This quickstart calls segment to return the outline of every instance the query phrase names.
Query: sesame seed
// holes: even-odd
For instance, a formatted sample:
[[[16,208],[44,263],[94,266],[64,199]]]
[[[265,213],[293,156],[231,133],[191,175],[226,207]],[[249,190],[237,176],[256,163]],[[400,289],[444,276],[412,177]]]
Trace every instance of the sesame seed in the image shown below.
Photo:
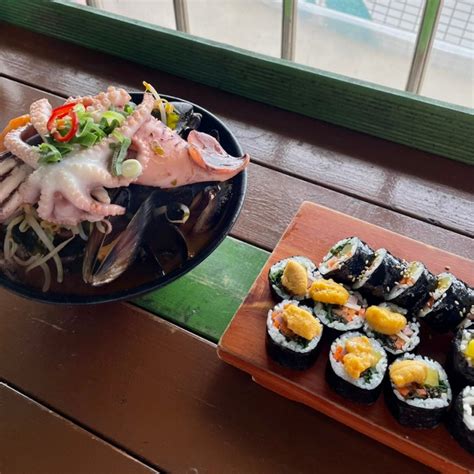
[[[455,305],[459,306],[459,302],[460,301],[456,300],[454,302]]]

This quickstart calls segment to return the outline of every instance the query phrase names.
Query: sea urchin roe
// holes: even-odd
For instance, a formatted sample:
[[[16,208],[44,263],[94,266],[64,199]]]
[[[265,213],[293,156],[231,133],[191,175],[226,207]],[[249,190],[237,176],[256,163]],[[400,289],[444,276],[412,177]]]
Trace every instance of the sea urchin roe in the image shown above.
[[[396,387],[402,387],[413,383],[424,384],[428,374],[428,366],[422,362],[417,360],[403,360],[394,362],[390,368],[390,376],[391,380]]]
[[[292,294],[298,296],[303,296],[306,294],[308,283],[308,277],[306,268],[301,264],[294,260],[289,260],[285,267],[281,280],[282,285]]]
[[[363,372],[371,367],[375,366],[380,359],[380,354],[374,350],[370,341],[367,337],[363,336],[358,337],[354,337],[346,340],[345,349],[346,353],[343,358],[343,364],[346,371],[352,378],[359,378]]]
[[[367,322],[373,330],[379,333],[387,335],[395,335],[407,325],[407,319],[402,314],[392,311],[387,308],[376,306],[370,306],[366,311],[366,320]]]
[[[467,345],[464,353],[467,358],[474,359],[474,339],[471,339],[468,343]]]
[[[310,297],[315,301],[323,303],[339,305],[344,305],[349,300],[350,296],[349,292],[341,285],[335,282],[331,279],[327,280],[323,279],[318,279],[312,283],[309,292]]]
[[[343,358],[343,363],[345,370],[349,376],[355,379],[359,378],[364,371],[368,369],[373,365],[373,361],[370,353],[346,353]]]
[[[320,334],[322,329],[321,323],[309,312],[293,304],[289,304],[283,309],[282,317],[289,329],[296,334],[304,339],[311,340]]]

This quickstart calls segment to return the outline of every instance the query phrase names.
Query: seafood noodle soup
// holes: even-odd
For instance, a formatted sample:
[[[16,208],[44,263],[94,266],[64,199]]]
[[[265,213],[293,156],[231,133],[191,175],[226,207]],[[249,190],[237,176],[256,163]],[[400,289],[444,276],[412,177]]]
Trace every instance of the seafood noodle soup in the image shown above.
[[[90,303],[130,297],[163,285],[192,268],[213,251],[233,225],[242,204],[246,181],[245,169],[249,161],[248,155],[242,155],[240,148],[232,135],[220,121],[203,109],[177,99],[164,99],[147,83],[147,91],[132,98],[125,90],[111,87],[105,92],[92,97],[71,98],[62,106],[53,110],[45,98],[33,103],[24,124],[9,124],[0,157],[0,284],[27,296],[53,302]]]

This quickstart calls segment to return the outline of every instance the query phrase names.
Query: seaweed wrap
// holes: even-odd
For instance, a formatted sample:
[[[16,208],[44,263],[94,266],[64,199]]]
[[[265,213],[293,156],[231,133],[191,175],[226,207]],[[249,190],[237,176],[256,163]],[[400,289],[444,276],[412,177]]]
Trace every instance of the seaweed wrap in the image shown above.
[[[427,357],[405,354],[390,365],[389,370],[389,387],[387,397],[387,403],[394,417],[403,425],[418,428],[431,428],[437,426],[446,412],[450,404],[452,396],[451,389],[446,373],[438,362]]]
[[[314,280],[317,273],[315,264],[309,259],[303,256],[293,256],[288,258],[281,260],[273,265],[270,269],[268,275],[271,288],[274,294],[281,299],[292,299],[300,301],[306,298],[309,287]]]
[[[436,277],[426,269],[423,263],[416,261],[409,263],[404,270],[402,279],[396,284],[386,297],[386,300],[390,302],[406,309],[411,312],[417,312],[430,297],[430,292],[433,291],[436,285]]]
[[[383,300],[393,288],[397,282],[401,280],[405,268],[405,264],[382,247],[381,249],[376,250],[374,259],[364,270],[353,285],[353,289],[356,289],[367,295]]]
[[[374,257],[374,252],[367,244],[356,237],[350,237],[339,241],[330,249],[328,253],[323,259],[319,267],[320,274],[326,278],[331,278],[338,282],[353,284],[362,272],[372,261]]]
[[[454,375],[457,382],[462,386],[467,384],[474,385],[474,323],[469,322],[459,329],[453,341],[452,352],[452,363]]]
[[[328,329],[327,334],[336,338],[341,333],[347,331],[361,329],[364,323],[364,317],[367,304],[366,300],[358,293],[346,288],[341,284],[336,283],[331,279],[317,279],[313,283],[309,290],[309,296],[314,302],[313,312],[318,318]]]
[[[367,309],[365,317],[364,331],[369,337],[374,338],[381,344],[388,354],[394,356],[413,351],[420,342],[420,324],[416,321],[411,321],[406,317],[407,311],[404,309],[389,303],[382,303],[377,306],[371,306]]]
[[[418,317],[424,321],[434,329],[439,332],[446,332],[450,330],[455,330],[470,313],[472,302],[470,290],[465,283],[459,280],[452,273],[441,273],[436,278],[436,286],[430,293],[429,298],[419,312]]]
[[[474,386],[466,386],[458,396],[454,402],[449,424],[450,431],[459,444],[470,453],[474,455]]]
[[[268,312],[266,327],[266,346],[269,356],[277,362],[284,366],[292,369],[301,370],[309,368],[315,362],[318,352],[318,345],[322,335],[323,327],[319,321],[312,313],[310,308],[301,305],[298,301],[284,300]]]
[[[387,366],[387,357],[383,348],[376,340],[369,338],[358,332],[348,332],[336,339],[330,347],[329,359],[326,370],[326,379],[331,388],[340,395],[358,403],[369,404],[374,403],[380,394],[382,387],[382,383]]]

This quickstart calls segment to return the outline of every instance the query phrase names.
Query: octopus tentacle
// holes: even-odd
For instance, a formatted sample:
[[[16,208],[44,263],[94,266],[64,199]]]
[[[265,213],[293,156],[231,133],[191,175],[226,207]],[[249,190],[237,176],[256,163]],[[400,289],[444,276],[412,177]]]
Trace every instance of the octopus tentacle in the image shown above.
[[[47,99],[43,98],[32,103],[30,107],[30,116],[31,122],[34,127],[41,137],[44,139],[49,132],[47,128],[47,123],[51,115],[52,111],[52,107]]]
[[[110,145],[118,139],[111,135],[92,147],[73,152],[61,162],[42,166],[31,175],[22,190],[25,202],[32,203],[38,202],[38,216],[45,220],[61,224],[73,225],[83,220],[98,221],[109,215],[124,214],[125,208],[109,203],[104,188],[112,188],[129,185],[134,180],[129,178],[113,176],[109,170],[112,152]],[[150,119],[154,103],[153,97],[147,93],[144,97],[142,102],[125,120],[116,130],[125,137],[131,138],[144,123]],[[126,99],[119,93],[122,101]]]
[[[37,149],[25,142],[23,137],[28,134],[30,134],[33,129],[32,125],[25,125],[25,126],[12,130],[5,136],[4,143],[5,147],[14,155],[33,168],[37,168],[40,155]]]
[[[107,110],[110,106],[119,107],[124,107],[131,100],[131,96],[122,88],[116,88],[112,86],[108,86],[107,92],[102,92],[94,96],[72,97],[67,99],[66,103],[74,102],[81,103],[86,107],[90,107],[95,110]]]
[[[0,222],[2,222],[16,212],[23,203],[23,199],[19,190],[20,187],[32,170],[29,166],[12,158],[8,158],[7,160],[3,160],[0,164]],[[8,160],[8,166],[2,166],[2,165]],[[14,166],[11,168],[12,160]]]

